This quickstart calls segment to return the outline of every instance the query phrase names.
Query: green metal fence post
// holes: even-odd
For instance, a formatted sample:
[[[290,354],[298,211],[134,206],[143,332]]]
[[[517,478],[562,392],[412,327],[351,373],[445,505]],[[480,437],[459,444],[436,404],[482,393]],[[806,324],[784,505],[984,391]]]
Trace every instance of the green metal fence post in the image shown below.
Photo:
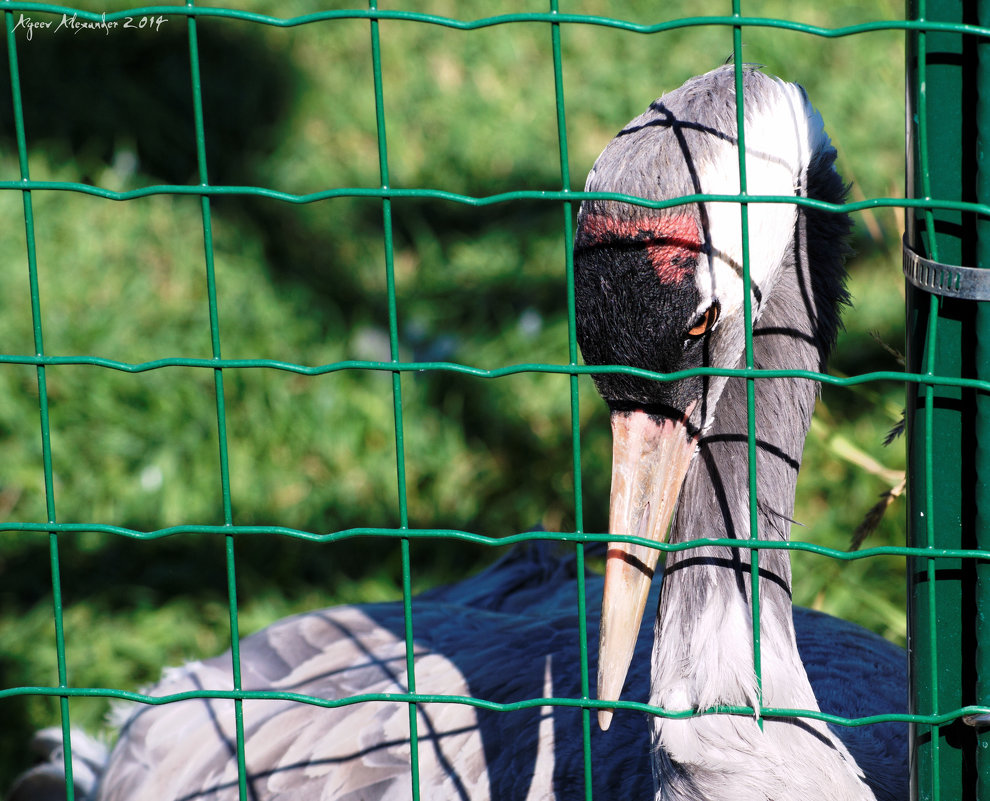
[[[990,178],[980,166],[976,144],[980,124],[977,110],[978,38],[953,32],[919,30],[909,33],[907,72],[908,139],[907,194],[912,198],[976,201],[979,182]],[[976,466],[973,444],[977,439],[976,392],[953,387],[913,384],[908,388],[907,411],[909,472],[908,544],[924,549],[978,547],[975,521],[979,502],[973,477]],[[912,712],[934,715],[949,712],[976,701],[976,666],[972,657],[977,639],[975,605],[976,567],[973,560],[915,557],[908,561],[909,644]],[[976,352],[976,302],[926,292],[907,283],[907,358],[909,371],[930,375],[981,377]],[[922,799],[977,799],[977,737],[965,721],[955,718],[941,725],[915,725],[912,740],[912,797]],[[977,263],[979,233],[976,215],[957,211],[924,209],[907,216],[906,246],[934,262],[963,266]],[[955,23],[971,23],[975,5],[946,0],[908,0],[908,18]]]
[[[976,392],[975,500],[975,534],[977,547],[990,550],[990,395],[984,392]],[[975,563],[977,666],[975,703],[985,706],[990,705],[990,562],[981,560]],[[981,38],[977,43],[979,63],[977,117],[978,130],[977,147],[977,199],[982,202],[990,201],[990,42]],[[975,351],[977,373],[982,376],[987,374],[990,363],[990,305],[984,301],[975,304]],[[977,779],[977,797],[983,801],[990,799],[990,727],[984,726],[977,729],[976,761]],[[990,268],[990,219],[981,216],[977,222],[977,266],[983,269]],[[990,23],[990,0],[979,0],[979,24],[985,27]]]

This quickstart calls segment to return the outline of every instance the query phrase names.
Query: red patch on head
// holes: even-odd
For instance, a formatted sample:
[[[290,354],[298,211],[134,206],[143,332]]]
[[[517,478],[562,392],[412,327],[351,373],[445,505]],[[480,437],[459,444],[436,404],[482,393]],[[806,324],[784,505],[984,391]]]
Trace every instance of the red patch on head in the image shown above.
[[[601,214],[587,214],[580,219],[576,245],[584,247],[611,244],[619,241],[637,243],[643,246],[659,280],[666,284],[679,283],[692,273],[697,256],[702,247],[696,222],[690,214],[649,217],[633,220],[624,220]]]

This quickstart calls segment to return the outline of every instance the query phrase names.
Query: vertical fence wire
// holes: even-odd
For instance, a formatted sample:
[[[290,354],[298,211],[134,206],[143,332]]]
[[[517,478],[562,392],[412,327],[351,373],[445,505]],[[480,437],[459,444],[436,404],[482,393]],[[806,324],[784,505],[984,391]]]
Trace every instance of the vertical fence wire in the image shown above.
[[[745,105],[743,81],[742,28],[739,24],[733,26],[733,59],[735,79],[737,143],[739,182],[739,207],[740,211],[745,352],[746,369],[754,368],[752,287],[750,257],[749,222],[749,206],[746,200],[747,184],[745,132]],[[755,378],[746,377],[749,540],[753,543],[759,543],[757,481],[756,417],[755,404]],[[753,638],[753,664],[756,683],[755,713],[759,727],[763,729],[762,664],[760,639],[759,548],[750,548],[751,610]],[[733,0],[733,17],[741,17],[741,0]]]
[[[189,15],[187,25],[197,169],[200,186],[206,187],[210,184],[206,153],[206,139],[196,16]],[[211,204],[210,197],[205,193],[200,198],[212,358],[216,361],[222,360],[221,337],[215,267]],[[231,500],[229,459],[223,367],[216,367],[213,371],[216,409],[221,499],[224,527],[233,526],[233,512]],[[234,535],[228,532],[224,537],[225,568],[227,581],[228,609],[231,646],[231,678],[234,691],[242,690],[237,580]],[[233,698],[238,792],[240,801],[247,801],[248,795],[243,707],[243,699]],[[195,0],[187,0],[187,7],[193,7]]]
[[[932,442],[930,435],[934,422],[934,387],[927,383],[923,389],[923,411],[926,436],[923,446],[923,462],[924,544],[929,549],[934,549],[935,543],[932,522],[934,518],[934,466]],[[918,57],[917,61],[918,81],[917,97],[920,176],[924,198],[931,199],[931,179],[928,160],[927,47],[927,33],[921,29],[918,33]],[[937,618],[935,592],[929,591],[926,599],[929,630],[927,648],[929,663],[928,681],[931,695],[930,706],[923,712],[933,715],[939,714],[938,681],[938,652],[934,622]],[[938,312],[938,297],[932,294],[928,300],[928,330],[925,338],[924,369],[927,376],[934,376]],[[930,752],[931,798],[936,801],[941,797],[937,778],[940,774],[937,732],[933,732]],[[940,257],[934,222],[934,213],[930,207],[924,210],[924,224],[928,234],[932,258],[937,261]],[[937,562],[933,559],[926,559],[925,566],[929,588],[935,587]],[[918,21],[925,20],[927,13],[926,0],[918,0]]]
[[[554,90],[562,192],[571,191],[562,61],[560,23],[552,22],[550,26],[554,79]],[[566,287],[568,350],[569,365],[575,367],[578,363],[573,253],[572,249],[574,209],[572,201],[562,201],[563,222],[563,243]],[[576,572],[576,604],[578,620],[580,687],[582,701],[591,699],[587,623],[587,599],[585,575],[585,547],[583,543],[575,542]],[[569,389],[575,534],[582,534],[584,530],[581,455],[579,391],[579,376],[573,372],[569,377]],[[581,709],[581,731],[584,777],[584,793],[586,801],[592,801],[591,708],[586,706]],[[558,0],[549,0],[550,13],[558,14]]]
[[[40,293],[38,277],[34,213],[31,189],[21,189],[29,285],[34,352],[39,358],[45,355]],[[12,11],[5,11],[8,59],[18,163],[21,181],[30,181],[29,164],[17,54],[14,17]],[[54,493],[54,480],[47,376],[45,364],[38,364],[36,368],[45,506],[48,524],[53,525],[57,523]],[[65,642],[58,533],[52,530],[47,533],[48,541],[58,688],[64,689],[69,687]],[[69,700],[67,695],[59,695],[59,702],[67,801],[74,801],[73,773]]]
[[[400,364],[398,317],[394,263],[394,247],[391,198],[384,196],[382,200],[383,230],[388,311],[388,324],[391,362]],[[380,25],[378,19],[373,17],[370,22],[376,117],[376,126],[381,188],[388,191],[390,185],[381,58]],[[396,471],[400,524],[402,532],[409,529],[404,445],[404,431],[402,405],[402,380],[400,371],[396,370],[391,373],[392,384],[396,461]],[[400,541],[402,595],[404,618],[405,655],[408,693],[416,694],[411,577],[410,542],[409,537],[402,537]],[[418,708],[415,702],[409,701],[408,708],[410,751],[410,776],[412,797],[418,801],[420,797],[420,782],[418,720]],[[369,0],[369,10],[377,10],[377,0]]]

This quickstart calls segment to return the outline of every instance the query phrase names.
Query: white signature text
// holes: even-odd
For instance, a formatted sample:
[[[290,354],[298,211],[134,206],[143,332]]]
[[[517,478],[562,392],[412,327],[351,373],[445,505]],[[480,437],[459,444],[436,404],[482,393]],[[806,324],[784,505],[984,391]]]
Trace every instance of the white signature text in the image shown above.
[[[37,21],[21,12],[13,30],[23,29],[27,40],[32,41],[35,31],[50,31],[54,33],[63,30],[71,31],[74,35],[84,30],[102,31],[108,36],[113,29],[142,29],[158,31],[168,20],[165,16],[146,15],[138,17],[128,16],[120,20],[107,20],[105,11],[99,20],[78,19],[78,13],[71,16],[63,13],[60,20],[53,19]]]

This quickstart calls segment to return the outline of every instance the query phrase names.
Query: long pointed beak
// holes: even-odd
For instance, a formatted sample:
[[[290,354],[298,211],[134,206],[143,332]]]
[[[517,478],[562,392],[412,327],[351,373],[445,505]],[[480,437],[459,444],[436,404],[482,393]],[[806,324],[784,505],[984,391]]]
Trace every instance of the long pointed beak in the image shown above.
[[[684,420],[657,419],[641,411],[612,413],[613,454],[609,534],[634,535],[659,543],[665,540],[677,499],[698,440],[689,435]],[[659,549],[630,543],[610,542],[608,547],[601,618],[598,672],[598,699],[618,701],[634,650],[659,554]],[[609,727],[614,710],[600,709],[599,724],[603,731]]]

